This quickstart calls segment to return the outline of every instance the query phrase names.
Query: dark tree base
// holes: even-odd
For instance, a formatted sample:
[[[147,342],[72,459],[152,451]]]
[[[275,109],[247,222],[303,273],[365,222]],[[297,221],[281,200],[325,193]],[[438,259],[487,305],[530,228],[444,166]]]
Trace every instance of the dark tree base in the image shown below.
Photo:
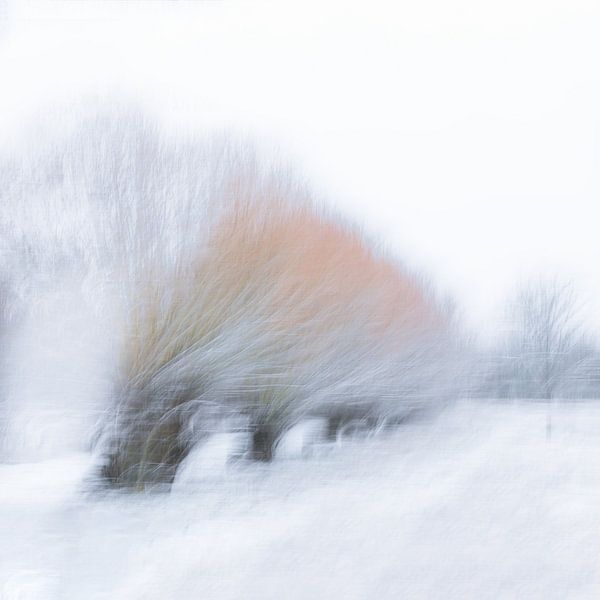
[[[267,462],[271,461],[273,458],[275,444],[279,436],[279,432],[274,430],[274,428],[266,426],[260,426],[252,433],[252,445],[250,455],[253,460]]]

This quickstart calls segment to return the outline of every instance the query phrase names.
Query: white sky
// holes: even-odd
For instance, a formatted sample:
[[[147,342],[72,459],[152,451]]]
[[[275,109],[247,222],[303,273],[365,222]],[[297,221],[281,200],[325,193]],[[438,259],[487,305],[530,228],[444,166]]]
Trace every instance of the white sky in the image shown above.
[[[443,289],[455,295],[471,323],[486,330],[516,281],[542,269],[576,280],[593,323],[600,326],[600,236],[598,230],[600,186],[600,2],[573,0],[421,0],[390,2],[199,2],[70,1],[8,3],[8,25],[0,26],[0,133],[6,141],[38,111],[81,99],[123,96],[140,102],[174,125],[247,132],[292,157],[314,186],[415,267],[426,270]]]

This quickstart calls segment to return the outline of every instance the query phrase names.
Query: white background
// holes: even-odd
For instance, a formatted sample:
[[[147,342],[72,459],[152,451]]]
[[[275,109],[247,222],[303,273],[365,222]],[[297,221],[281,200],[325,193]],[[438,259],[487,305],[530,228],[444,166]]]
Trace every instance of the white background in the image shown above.
[[[248,133],[264,146],[292,161],[315,189],[364,226],[367,231],[414,267],[430,275],[441,289],[456,296],[469,322],[480,331],[492,330],[506,297],[519,280],[542,270],[576,280],[590,323],[600,325],[600,293],[598,217],[600,149],[600,4],[592,0],[509,0],[501,2],[431,0],[357,3],[345,2],[78,2],[10,2],[1,10],[6,17],[0,32],[0,141],[12,143],[32,117],[76,103],[121,99],[136,102],[175,126]]]

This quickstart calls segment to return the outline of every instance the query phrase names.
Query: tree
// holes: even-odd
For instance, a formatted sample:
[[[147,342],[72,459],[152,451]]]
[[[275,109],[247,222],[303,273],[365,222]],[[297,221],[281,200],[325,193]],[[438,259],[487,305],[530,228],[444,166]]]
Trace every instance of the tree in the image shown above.
[[[500,362],[499,379],[508,395],[513,397],[546,399],[547,405],[546,436],[550,440],[552,429],[551,404],[559,392],[564,395],[582,364],[582,348],[586,347],[584,335],[577,319],[575,295],[572,283],[560,283],[557,279],[540,280],[527,283],[519,293],[511,309],[513,328],[506,345],[506,351]]]
[[[515,368],[514,372],[516,392],[529,397],[551,400],[563,385],[570,371],[577,367],[578,359],[578,350],[583,344],[583,335],[576,317],[576,305],[573,287],[570,283],[563,284],[553,279],[535,281],[528,284],[520,291],[512,308],[512,313],[515,329],[508,346],[509,353]]]

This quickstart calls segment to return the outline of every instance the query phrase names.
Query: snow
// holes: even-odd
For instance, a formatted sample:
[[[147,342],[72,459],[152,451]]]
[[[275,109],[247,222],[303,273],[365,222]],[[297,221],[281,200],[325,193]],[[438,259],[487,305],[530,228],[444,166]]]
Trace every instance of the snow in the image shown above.
[[[510,404],[461,402],[436,417],[405,424],[396,431],[372,439],[351,441],[303,459],[281,458],[268,465],[239,461],[223,464],[223,448],[235,446],[235,439],[220,436],[194,464],[218,464],[209,477],[182,477],[171,494],[97,493],[89,483],[95,459],[91,455],[71,453],[39,463],[0,464],[0,596],[1,600],[45,598],[177,599],[448,598],[597,598],[600,592],[600,520],[596,517],[600,491],[600,406],[592,402],[552,406],[552,436],[546,436],[546,406],[532,403]]]
[[[2,348],[2,396],[0,400],[0,460],[24,462],[56,457],[88,448],[103,401],[109,396],[112,381],[110,376],[116,353],[111,345],[115,319],[110,320],[112,313],[104,307],[103,313],[84,296],[81,283],[58,277],[56,282],[44,289],[40,284],[36,286],[34,301],[29,303]]]

